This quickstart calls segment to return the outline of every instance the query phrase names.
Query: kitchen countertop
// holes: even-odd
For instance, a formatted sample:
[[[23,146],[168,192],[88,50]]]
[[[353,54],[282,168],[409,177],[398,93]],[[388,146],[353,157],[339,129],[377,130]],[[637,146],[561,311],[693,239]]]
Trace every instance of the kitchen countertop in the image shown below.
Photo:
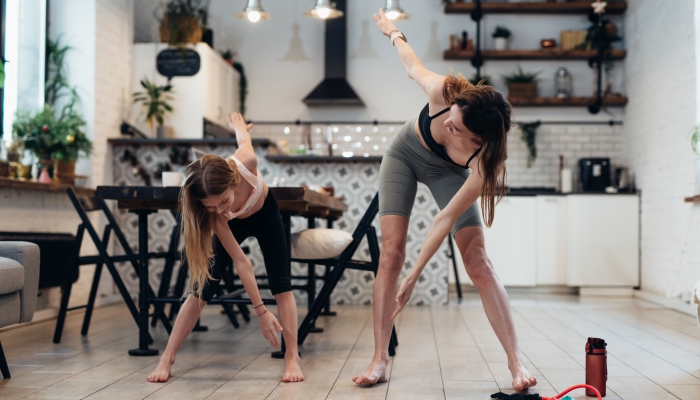
[[[553,188],[506,188],[506,196],[557,196],[580,195],[638,195],[639,191],[631,192],[627,191],[615,193],[608,193],[604,191],[590,191],[588,192],[578,191],[567,193],[562,193],[558,192]]]

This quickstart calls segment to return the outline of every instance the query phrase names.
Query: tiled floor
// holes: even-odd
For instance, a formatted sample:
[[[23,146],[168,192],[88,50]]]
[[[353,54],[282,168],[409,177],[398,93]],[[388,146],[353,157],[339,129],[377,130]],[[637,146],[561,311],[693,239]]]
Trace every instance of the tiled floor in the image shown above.
[[[182,349],[173,370],[174,376],[167,384],[148,383],[145,378],[157,361],[156,357],[136,358],[125,353],[137,343],[136,327],[123,305],[97,309],[88,338],[79,336],[82,313],[73,314],[68,318],[63,343],[52,345],[53,321],[0,332],[1,339],[14,378],[0,381],[0,399],[73,398],[104,399],[386,399],[488,399],[490,394],[511,387],[505,355],[488,323],[478,298],[471,294],[461,305],[406,308],[397,325],[400,345],[391,367],[389,382],[368,388],[356,387],[349,378],[366,367],[373,350],[371,311],[368,307],[337,307],[338,317],[323,317],[318,324],[326,329],[325,333],[311,335],[302,349],[302,364],[307,380],[299,384],[278,383],[284,367],[281,360],[269,358],[270,348],[260,334],[256,320],[235,331],[215,305],[208,307],[201,321],[210,327],[209,332],[193,333]],[[694,318],[633,299],[583,299],[561,296],[512,297],[517,329],[524,358],[539,380],[535,392],[550,396],[571,385],[584,382],[584,346],[587,336],[603,337],[609,344],[608,399],[700,399],[700,331]],[[162,328],[154,329],[155,348],[163,349],[167,338]],[[583,391],[578,391],[573,398],[584,399]]]

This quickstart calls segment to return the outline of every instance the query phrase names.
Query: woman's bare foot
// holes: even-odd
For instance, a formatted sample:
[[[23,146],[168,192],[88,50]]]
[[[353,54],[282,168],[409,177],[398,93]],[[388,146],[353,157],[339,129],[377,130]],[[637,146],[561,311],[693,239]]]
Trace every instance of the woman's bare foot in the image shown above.
[[[169,379],[171,372],[171,368],[174,362],[174,359],[165,357],[162,357],[159,363],[156,368],[146,379],[150,382],[165,382]]]
[[[527,389],[536,385],[537,383],[537,379],[531,375],[522,363],[518,362],[514,367],[508,367],[511,371],[513,379],[512,384],[514,390],[519,391]]]
[[[378,362],[374,361],[370,365],[366,371],[353,377],[352,381],[358,385],[373,385],[378,383],[382,383],[387,381],[386,374],[386,370],[388,362],[389,361],[383,360]]]
[[[282,379],[283,382],[300,382],[304,380],[304,377],[299,364],[300,362],[299,357],[285,357],[285,363],[286,367],[285,372]]]

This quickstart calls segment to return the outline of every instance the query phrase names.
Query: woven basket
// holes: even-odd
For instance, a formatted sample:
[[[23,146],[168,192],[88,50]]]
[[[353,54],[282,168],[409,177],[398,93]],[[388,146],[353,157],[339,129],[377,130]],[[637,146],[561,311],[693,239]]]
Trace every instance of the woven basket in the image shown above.
[[[181,15],[177,15],[176,20],[177,30],[181,32],[188,32],[189,34],[183,38],[182,43],[200,43],[202,36],[202,30],[196,17]],[[171,39],[170,35],[171,31],[169,24],[171,15],[165,14],[160,25],[159,30],[161,41],[170,43]]]
[[[527,83],[508,83],[508,91],[509,97],[532,98],[537,97],[537,82],[529,82]]]

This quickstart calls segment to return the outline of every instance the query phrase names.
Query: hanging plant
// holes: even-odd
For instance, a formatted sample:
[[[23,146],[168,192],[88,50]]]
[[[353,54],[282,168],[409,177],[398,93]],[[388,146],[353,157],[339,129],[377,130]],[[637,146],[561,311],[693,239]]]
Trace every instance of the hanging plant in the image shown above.
[[[522,133],[521,138],[527,146],[529,152],[528,156],[527,165],[528,168],[532,167],[533,164],[537,157],[536,137],[537,133],[537,129],[541,124],[538,120],[537,122],[527,123],[518,123]]]
[[[208,14],[209,0],[171,0],[155,10],[155,17],[160,23],[159,33],[162,41],[167,42],[172,46],[182,48],[189,43],[197,43],[201,41],[203,30],[206,29],[208,22]],[[162,16],[157,15],[160,10],[162,10]]]
[[[246,107],[246,101],[248,93],[247,83],[247,79],[243,65],[239,62],[233,62],[233,68],[239,72],[239,93],[240,109],[240,113],[245,117]]]

